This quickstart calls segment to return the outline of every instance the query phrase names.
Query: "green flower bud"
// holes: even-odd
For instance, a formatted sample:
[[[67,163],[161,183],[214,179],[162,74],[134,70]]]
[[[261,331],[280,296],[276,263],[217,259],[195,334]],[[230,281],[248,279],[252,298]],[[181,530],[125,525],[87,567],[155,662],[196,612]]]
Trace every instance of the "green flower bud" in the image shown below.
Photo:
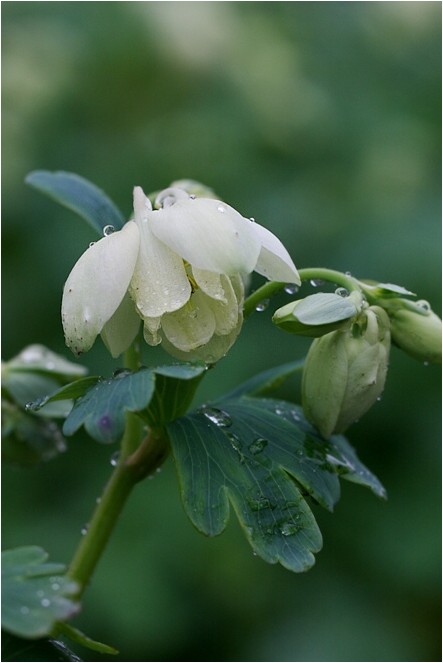
[[[349,296],[344,297],[338,294],[330,293],[318,293],[287,304],[276,311],[273,317],[273,322],[279,327],[287,332],[299,335],[313,337],[319,337],[336,330],[349,327],[352,319],[356,316],[360,309],[362,299],[359,293],[353,293]]]
[[[442,364],[442,321],[431,309],[429,303],[424,300],[414,302],[404,299],[395,299],[381,302],[388,313],[391,321],[392,340],[397,346],[411,356],[421,361]]]
[[[302,399],[304,411],[309,421],[315,425],[323,437],[328,438],[331,434],[343,432],[372,406],[383,391],[387,372],[390,344],[390,329],[389,318],[382,308],[375,306],[365,309],[350,329],[335,331],[315,340],[311,347],[306,360],[303,376],[302,389]]]

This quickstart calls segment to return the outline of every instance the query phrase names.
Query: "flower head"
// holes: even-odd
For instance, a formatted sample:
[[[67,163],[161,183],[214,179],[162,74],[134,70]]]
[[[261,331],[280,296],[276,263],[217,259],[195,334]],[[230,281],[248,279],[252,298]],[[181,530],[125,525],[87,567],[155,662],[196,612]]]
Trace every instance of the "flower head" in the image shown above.
[[[67,344],[76,354],[89,350],[99,333],[113,356],[117,356],[130,345],[137,333],[142,318],[145,340],[151,345],[161,343],[170,354],[186,360],[199,359],[210,362],[216,361],[228,351],[241,329],[245,276],[254,270],[271,280],[299,283],[298,273],[287,251],[278,239],[267,229],[244,217],[226,203],[209,198],[197,198],[178,188],[165,189],[157,198],[155,211],[141,188],[134,187],[134,219],[125,224],[123,229],[101,239],[84,253],[71,271],[64,288],[62,307],[62,319]]]

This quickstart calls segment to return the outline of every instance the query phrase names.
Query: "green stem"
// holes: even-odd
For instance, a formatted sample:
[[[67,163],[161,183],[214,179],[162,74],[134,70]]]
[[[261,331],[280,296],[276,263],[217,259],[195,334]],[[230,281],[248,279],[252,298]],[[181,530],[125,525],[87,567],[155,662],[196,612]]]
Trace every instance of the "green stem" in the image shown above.
[[[122,445],[122,454],[119,461],[106,486],[100,501],[94,512],[86,533],[82,539],[69,567],[68,576],[79,585],[78,596],[82,595],[101,557],[122,510],[131,492],[135,485],[162,464],[166,456],[167,450],[167,438],[162,434],[150,432],[132,454],[128,451],[135,446],[135,440],[129,440],[135,428],[129,421],[126,430]]]
[[[168,444],[166,435],[162,430],[148,431],[141,442],[143,432],[141,419],[129,411],[126,415],[126,427],[121,443],[121,451],[119,460],[109,480],[93,514],[86,532],[81,541],[70,564],[68,576],[79,585],[78,596],[82,595],[99,561],[126,502],[135,485],[162,464],[167,454]],[[140,366],[140,351],[136,341],[125,354],[125,367],[136,371]]]
[[[355,291],[361,291],[357,280],[350,276],[337,271],[324,268],[307,268],[299,271],[299,274],[301,282],[316,280],[329,282],[345,288],[350,292]],[[244,317],[247,318],[256,308],[260,303],[268,299],[288,285],[287,283],[270,281],[266,283],[250,295],[246,300],[244,306]]]

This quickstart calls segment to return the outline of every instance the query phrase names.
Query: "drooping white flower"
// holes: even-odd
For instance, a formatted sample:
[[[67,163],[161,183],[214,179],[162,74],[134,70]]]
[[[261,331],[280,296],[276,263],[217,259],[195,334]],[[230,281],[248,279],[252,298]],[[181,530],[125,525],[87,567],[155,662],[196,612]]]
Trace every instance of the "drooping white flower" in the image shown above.
[[[241,215],[227,204],[210,198],[195,198],[178,188],[165,189],[157,198],[155,211],[139,186],[134,191],[134,220],[129,221],[121,230],[99,240],[84,253],[74,267],[65,284],[62,307],[62,317],[67,345],[77,354],[90,349],[99,333],[113,356],[117,356],[129,346],[136,336],[141,318],[144,324],[144,338],[150,345],[161,343],[169,353],[181,359],[198,359],[214,362],[224,355],[234,342],[241,328],[244,293],[244,277],[254,270],[271,280],[294,283],[300,283],[296,268],[283,245],[270,231]]]

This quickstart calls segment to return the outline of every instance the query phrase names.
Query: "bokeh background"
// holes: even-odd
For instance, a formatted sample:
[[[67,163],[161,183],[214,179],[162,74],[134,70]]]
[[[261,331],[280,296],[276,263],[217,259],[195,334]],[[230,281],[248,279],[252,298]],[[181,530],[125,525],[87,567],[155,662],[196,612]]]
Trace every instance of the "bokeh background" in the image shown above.
[[[3,2],[3,358],[8,359],[29,343],[41,342],[66,355],[59,315],[62,285],[73,264],[94,237],[87,225],[24,185],[25,174],[35,169],[75,171],[102,187],[129,216],[135,183],[152,192],[183,176],[203,181],[238,210],[267,226],[282,239],[299,267],[324,266],[406,286],[440,310],[440,52],[440,2]],[[424,366],[394,349],[384,399],[348,433],[360,456],[385,484],[390,499],[385,504],[357,485],[347,484],[334,514],[316,510],[325,543],[313,570],[299,576],[254,558],[233,516],[225,534],[209,541],[192,529],[181,507],[172,462],[133,493],[74,624],[121,650],[120,661],[440,661],[440,378],[438,368]],[[3,547],[37,543],[48,550],[53,560],[68,562],[109,473],[112,448],[100,446],[79,434],[71,441],[69,452],[35,470],[4,467]],[[202,402],[264,369],[303,355],[310,344],[272,328],[269,310],[250,319],[239,341],[202,386],[198,396]],[[99,343],[83,360],[90,370],[108,375],[117,367]],[[145,362],[169,361],[161,350],[146,350]],[[282,394],[296,400],[299,386],[295,381]],[[83,650],[84,661],[104,660]]]

